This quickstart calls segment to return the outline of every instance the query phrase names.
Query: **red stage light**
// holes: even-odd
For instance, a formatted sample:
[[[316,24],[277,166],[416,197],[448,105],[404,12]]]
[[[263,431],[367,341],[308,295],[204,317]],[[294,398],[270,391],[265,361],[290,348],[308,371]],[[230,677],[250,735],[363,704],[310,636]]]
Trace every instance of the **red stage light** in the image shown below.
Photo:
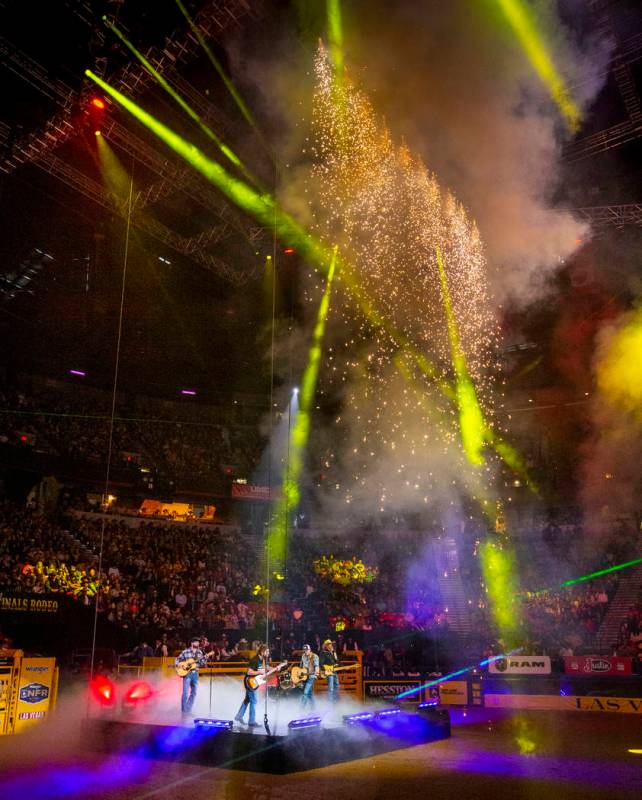
[[[98,97],[94,97],[90,102],[91,105],[95,108],[99,110],[103,110],[107,107],[105,101]]]
[[[295,251],[295,249],[291,247],[288,247],[284,249],[284,254],[285,254],[289,255],[294,253]]]
[[[140,681],[131,685],[126,692],[123,701],[125,703],[133,704],[145,702],[153,696],[154,692],[151,686],[146,681]]]
[[[113,683],[101,675],[97,675],[90,683],[90,690],[93,697],[103,706],[111,706],[115,701],[115,687]]]

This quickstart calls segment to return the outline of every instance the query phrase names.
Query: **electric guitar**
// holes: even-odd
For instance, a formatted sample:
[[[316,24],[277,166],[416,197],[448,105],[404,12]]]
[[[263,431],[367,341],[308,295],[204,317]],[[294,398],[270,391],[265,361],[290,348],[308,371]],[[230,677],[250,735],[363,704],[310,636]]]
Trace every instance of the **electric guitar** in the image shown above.
[[[326,678],[331,675],[339,671],[358,668],[359,665],[357,663],[343,666],[325,665],[321,666],[322,677]]]
[[[244,684],[246,689],[251,690],[256,690],[266,683],[269,676],[275,672],[279,671],[285,666],[287,666],[287,661],[285,661],[270,669],[265,673],[251,676],[247,675],[244,678]]]
[[[215,651],[211,651],[206,654],[200,659],[191,658],[179,663],[175,667],[176,674],[180,677],[184,677],[193,670],[197,670],[200,669],[199,662],[212,656]]]

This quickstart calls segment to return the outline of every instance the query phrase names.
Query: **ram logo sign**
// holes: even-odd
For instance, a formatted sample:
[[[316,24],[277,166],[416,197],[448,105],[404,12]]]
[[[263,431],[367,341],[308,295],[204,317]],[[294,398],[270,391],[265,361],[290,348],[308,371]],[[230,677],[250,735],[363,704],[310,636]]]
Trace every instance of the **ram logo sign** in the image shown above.
[[[35,704],[47,700],[49,696],[49,687],[39,683],[31,683],[21,688],[19,694],[20,700],[27,703]]]
[[[546,656],[526,655],[510,655],[489,664],[489,672],[493,674],[500,674],[504,675],[517,674],[551,674],[551,666],[550,657]]]

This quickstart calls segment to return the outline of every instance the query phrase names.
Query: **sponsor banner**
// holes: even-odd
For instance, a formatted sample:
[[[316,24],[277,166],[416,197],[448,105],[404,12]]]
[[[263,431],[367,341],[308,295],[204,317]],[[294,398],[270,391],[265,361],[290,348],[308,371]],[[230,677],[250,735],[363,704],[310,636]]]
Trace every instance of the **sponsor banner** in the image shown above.
[[[40,722],[46,718],[55,700],[54,691],[55,658],[23,658],[21,663],[14,729],[14,733],[21,732],[34,723]]]
[[[589,696],[530,695],[506,694],[485,694],[485,706],[493,708],[508,708],[528,710],[582,711],[604,713],[619,713],[642,714],[642,698],[597,697]]]
[[[450,704],[455,705],[466,705],[468,702],[468,685],[466,681],[446,681],[439,684],[439,700],[441,704],[446,705]]]
[[[625,713],[638,714],[642,715],[642,698],[597,697],[589,696],[576,696],[574,697],[565,697],[560,699],[567,701],[564,706],[565,710],[571,708],[574,710],[605,713]]]
[[[526,655],[512,655],[492,662],[488,665],[490,674],[513,675],[517,674],[522,675],[543,675],[551,673],[551,664],[550,657],[546,656]]]
[[[363,682],[365,699],[378,699],[388,697],[393,697],[403,692],[419,688],[423,684],[418,680],[367,680]],[[419,700],[421,692],[417,692],[409,696],[407,700]]]
[[[35,613],[54,614],[58,613],[60,606],[60,601],[56,599],[51,599],[50,595],[46,596],[40,595],[24,595],[0,594],[0,612],[11,613],[17,612],[22,613]]]
[[[271,493],[270,488],[271,487],[246,484],[231,483],[231,496],[234,498],[261,501],[268,501],[274,498],[274,492]]]
[[[563,706],[562,701],[569,700],[569,697],[562,697],[558,695],[530,695],[508,694],[490,694],[486,693],[484,697],[484,703],[485,707],[494,708],[504,708],[540,710],[562,710]]]
[[[627,657],[573,656],[575,657],[564,657],[565,673],[583,675],[632,675],[632,659]]]

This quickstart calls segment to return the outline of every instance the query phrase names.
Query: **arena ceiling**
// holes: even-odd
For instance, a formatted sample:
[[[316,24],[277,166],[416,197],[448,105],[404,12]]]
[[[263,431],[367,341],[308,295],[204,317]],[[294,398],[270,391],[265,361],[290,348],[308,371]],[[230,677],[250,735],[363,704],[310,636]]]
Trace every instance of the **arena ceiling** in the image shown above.
[[[180,114],[102,23],[103,14],[114,20],[168,79],[269,185],[274,169],[223,88],[173,0],[73,0],[35,5],[14,0],[1,0],[0,74],[5,102],[0,110],[0,203],[2,296],[0,320],[4,367],[64,376],[71,367],[85,370],[97,383],[107,384],[112,377],[123,262],[124,218],[104,191],[91,149],[96,120],[88,106],[93,91],[83,76],[87,66],[183,132],[188,129]],[[122,375],[127,386],[170,395],[181,386],[197,386],[204,392],[267,391],[266,318],[260,278],[266,254],[273,250],[272,234],[238,211],[121,112],[110,106],[99,124],[123,163],[133,167],[136,193],[123,325]],[[568,24],[606,32],[615,42],[604,86],[576,139],[567,146],[563,198],[599,227],[629,229],[642,225],[641,161],[642,11],[633,0],[592,0],[577,11],[576,3],[564,3]],[[219,59],[234,76],[277,151],[279,134],[278,114],[265,107],[265,98],[250,82],[243,84],[242,53],[265,49],[282,26],[294,29],[301,3],[272,0],[192,0],[185,4]],[[286,311],[295,313],[297,255],[283,260]]]

